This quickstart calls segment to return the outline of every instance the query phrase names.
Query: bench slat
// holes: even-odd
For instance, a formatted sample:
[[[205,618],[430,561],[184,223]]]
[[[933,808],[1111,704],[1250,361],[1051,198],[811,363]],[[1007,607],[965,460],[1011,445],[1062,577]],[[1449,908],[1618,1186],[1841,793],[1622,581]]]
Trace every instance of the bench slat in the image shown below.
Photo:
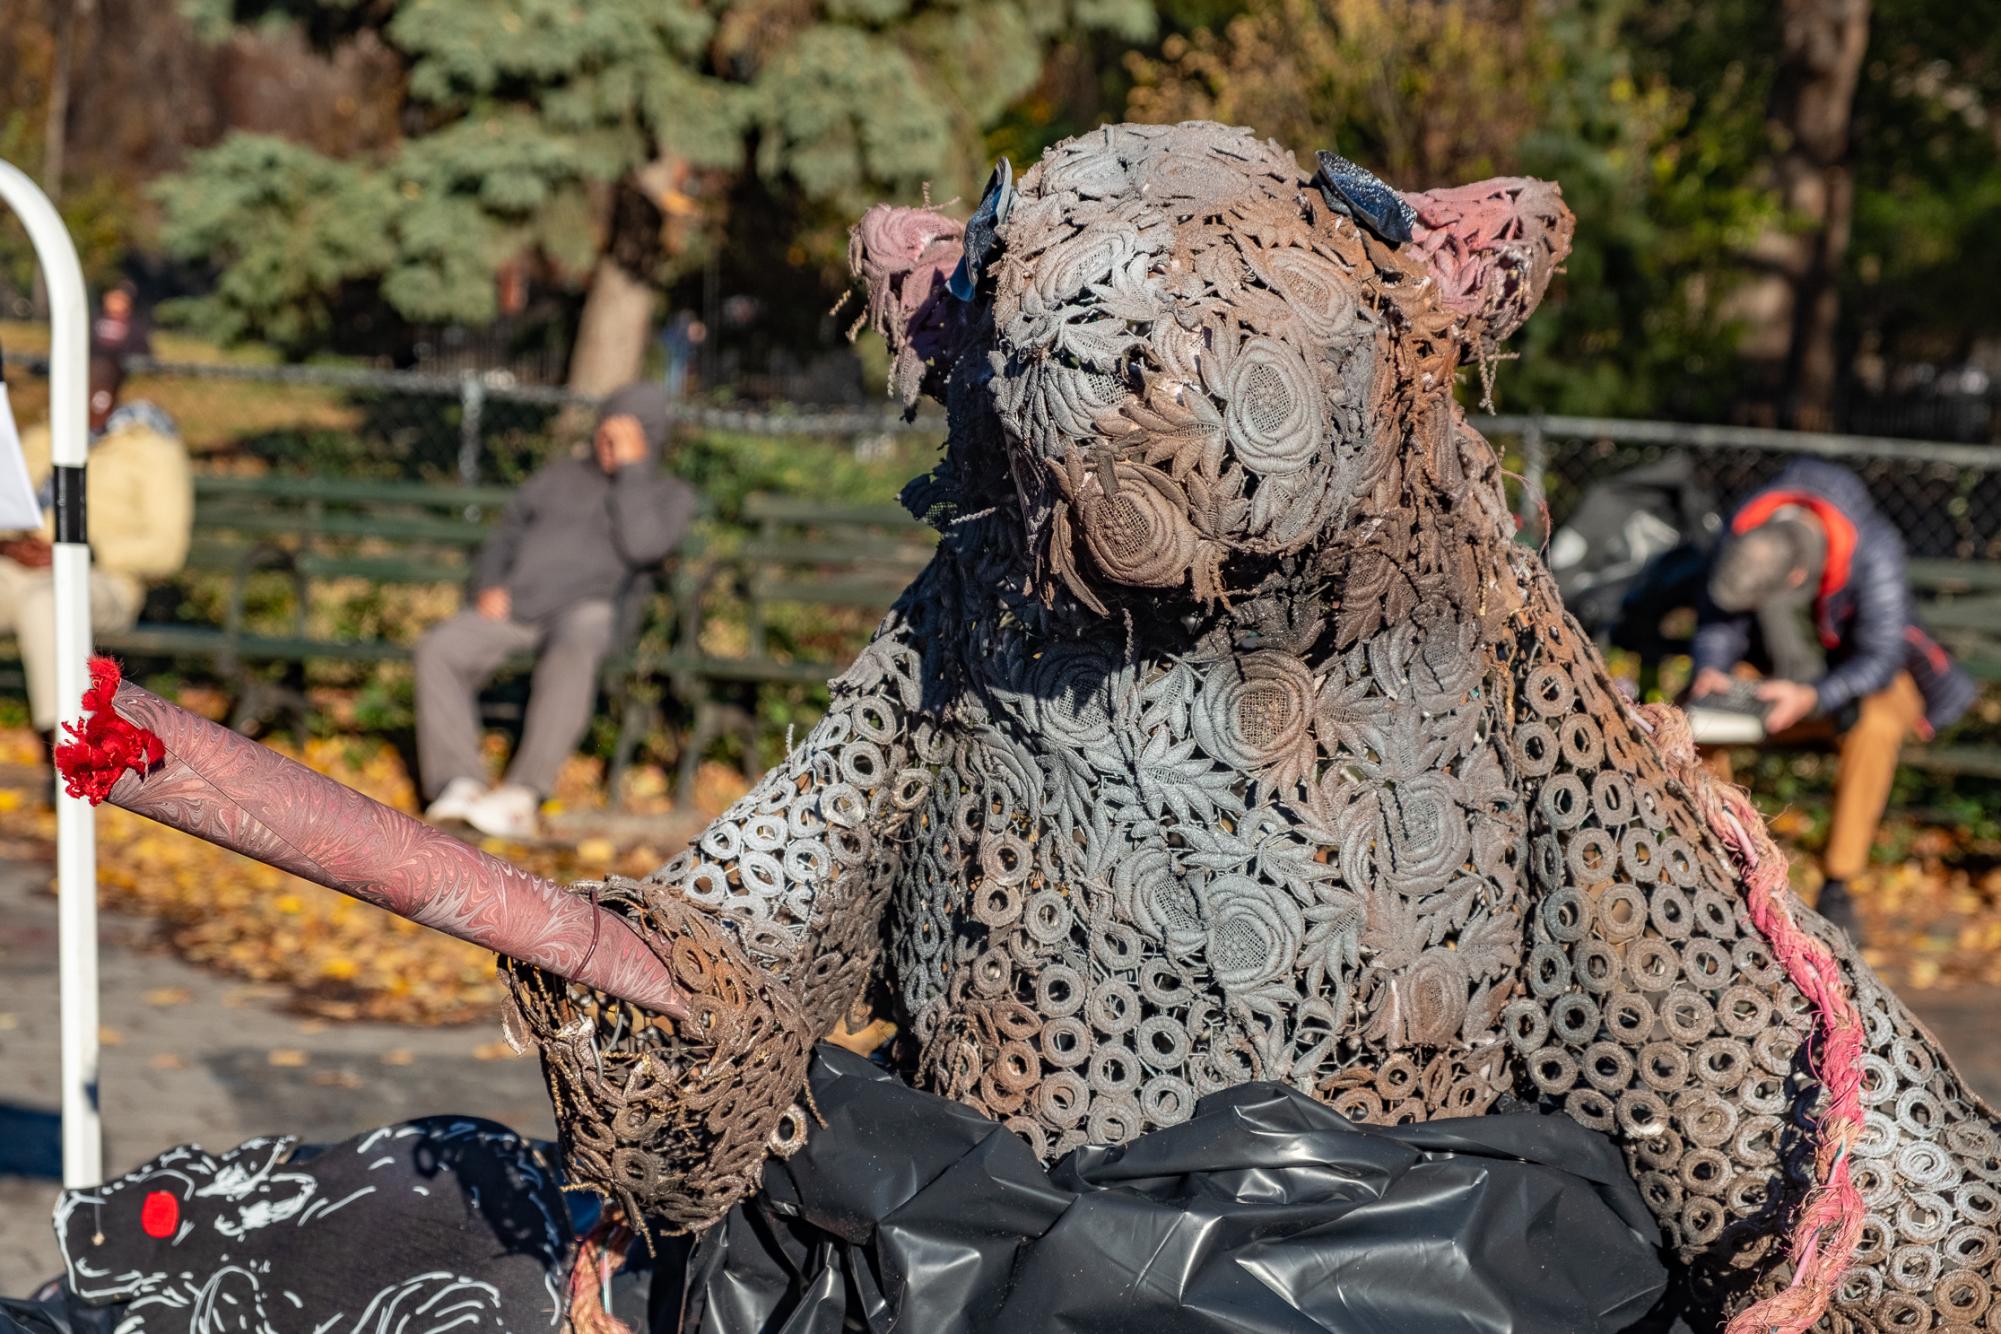
[[[660,674],[668,677],[685,676],[737,684],[787,684],[813,686],[826,684],[840,669],[832,663],[805,661],[784,661],[768,658],[736,658],[670,655],[657,666]]]
[[[1962,598],[1921,603],[1919,618],[1926,627],[1936,630],[1952,629],[2001,634],[2001,598]]]
[[[887,527],[916,531],[928,531],[899,504],[887,503],[868,505],[830,505],[812,498],[759,492],[745,497],[743,515],[748,520],[798,523],[818,527],[849,526],[857,525]]]
[[[2001,592],[2001,562],[1953,561],[1922,559],[1909,562],[1908,575],[1914,588],[1934,591],[1974,590]]]
[[[843,538],[825,541],[807,539],[746,542],[738,558],[742,563],[823,566],[868,563],[887,564],[913,571],[921,570],[935,555],[935,547],[888,539],[875,540]]]
[[[196,499],[243,497],[263,501],[312,501],[407,505],[451,510],[471,506],[490,510],[504,507],[516,492],[513,488],[490,486],[431,485],[391,482],[350,481],[312,477],[261,476],[245,477],[206,474],[195,478]]]
[[[197,509],[197,523],[209,531],[228,530],[249,533],[294,534],[302,536],[343,536],[415,543],[425,542],[462,547],[478,545],[489,531],[484,524],[452,519],[342,513],[314,515],[298,511],[275,510]]]
[[[816,579],[754,576],[749,585],[752,596],[761,602],[785,602],[819,606],[851,606],[880,613],[889,607],[908,585],[908,578],[871,579],[864,577]]]

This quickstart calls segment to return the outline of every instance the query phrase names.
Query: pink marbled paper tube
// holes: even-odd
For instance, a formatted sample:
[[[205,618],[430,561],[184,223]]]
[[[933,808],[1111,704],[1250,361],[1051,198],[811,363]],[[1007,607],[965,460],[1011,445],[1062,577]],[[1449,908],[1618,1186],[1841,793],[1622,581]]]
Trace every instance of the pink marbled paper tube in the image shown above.
[[[620,917],[564,887],[510,865],[128,682],[119,682],[112,704],[119,716],[161,738],[166,757],[143,774],[127,771],[110,790],[108,799],[118,806],[454,936],[677,1019],[686,1016],[684,997],[661,960]]]

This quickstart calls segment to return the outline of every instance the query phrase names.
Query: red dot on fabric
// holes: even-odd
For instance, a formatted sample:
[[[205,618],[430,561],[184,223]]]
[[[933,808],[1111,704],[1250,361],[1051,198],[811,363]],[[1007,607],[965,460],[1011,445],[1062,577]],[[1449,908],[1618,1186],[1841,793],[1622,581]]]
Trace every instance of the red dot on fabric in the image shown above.
[[[173,1235],[179,1223],[179,1199],[169,1191],[160,1190],[151,1192],[143,1200],[140,1220],[142,1229],[149,1237],[164,1239]]]

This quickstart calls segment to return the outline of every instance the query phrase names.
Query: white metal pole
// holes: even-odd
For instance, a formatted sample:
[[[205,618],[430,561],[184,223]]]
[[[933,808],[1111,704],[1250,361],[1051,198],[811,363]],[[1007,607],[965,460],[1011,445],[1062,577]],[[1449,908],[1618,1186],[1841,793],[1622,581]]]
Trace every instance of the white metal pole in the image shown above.
[[[51,312],[50,419],[56,500],[56,528],[53,561],[57,695],[66,711],[77,708],[87,683],[87,661],[91,651],[90,564],[83,499],[88,440],[88,310],[85,286],[75,247],[55,207],[29,176],[0,160],[0,197],[23,222],[44,274]],[[90,1186],[102,1180],[102,1148],[98,1096],[99,1024],[98,1020],[97,887],[93,811],[86,801],[57,792],[57,860],[59,899],[59,963],[63,1182],[66,1187]]]

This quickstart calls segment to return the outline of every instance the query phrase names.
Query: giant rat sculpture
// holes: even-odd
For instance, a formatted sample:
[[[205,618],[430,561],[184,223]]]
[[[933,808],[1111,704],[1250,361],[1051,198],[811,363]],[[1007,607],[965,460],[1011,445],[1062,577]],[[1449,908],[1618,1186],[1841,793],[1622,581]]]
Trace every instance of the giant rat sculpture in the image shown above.
[[[825,720],[752,791],[653,877],[592,890],[649,930],[694,998],[695,1019],[671,1027],[517,965],[513,986],[564,1120],[571,1173],[674,1227],[702,1227],[756,1187],[760,1163],[813,1131],[802,1093],[806,1047],[871,991],[902,1026],[894,1060],[910,1081],[999,1118],[1047,1158],[1182,1121],[1202,1094],[1253,1079],[1280,1080],[1362,1121],[1479,1114],[1507,1096],[1559,1110],[1618,1139],[1681,1267],[1676,1300],[1697,1317],[1736,1313],[1808,1270],[1810,1306],[1836,1329],[1968,1329],[1993,1316],[2001,1157],[1990,1112],[1838,934],[1776,889],[1734,807],[1700,786],[1672,717],[1629,707],[1509,521],[1497,457],[1453,403],[1453,379],[1527,319],[1567,250],[1573,222],[1554,185],[1519,178],[1407,196],[1409,240],[1398,244],[1250,131],[1199,124],[1111,126],[1056,146],[1017,183],[997,178],[971,229],[929,210],[876,208],[856,228],[852,253],[906,402],[930,391],[950,409],[944,460],[906,499],[943,531],[938,553],[833,690]],[[1788,1256],[1783,1236],[1811,1192],[1828,1222]]]

